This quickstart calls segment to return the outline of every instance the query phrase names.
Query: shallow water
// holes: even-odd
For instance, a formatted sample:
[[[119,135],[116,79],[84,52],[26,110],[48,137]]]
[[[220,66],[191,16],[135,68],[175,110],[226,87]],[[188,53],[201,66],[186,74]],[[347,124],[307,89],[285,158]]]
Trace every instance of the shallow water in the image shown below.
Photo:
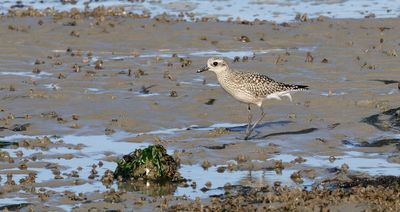
[[[200,197],[206,198],[210,195],[218,195],[224,193],[223,187],[228,183],[232,185],[242,185],[261,186],[270,185],[279,180],[283,185],[306,187],[311,186],[315,181],[310,179],[304,178],[304,182],[300,184],[293,182],[290,177],[293,172],[306,168],[319,168],[326,169],[335,167],[339,167],[344,163],[348,164],[351,171],[359,171],[373,175],[400,175],[400,164],[389,163],[386,159],[386,155],[375,153],[363,153],[352,150],[352,151],[345,152],[343,156],[338,156],[335,161],[330,162],[327,156],[319,156],[318,154],[302,157],[306,160],[304,163],[288,168],[282,170],[279,174],[274,170],[240,171],[227,171],[218,174],[216,165],[205,171],[199,164],[187,165],[183,164],[180,169],[181,174],[186,178],[196,182],[197,186],[195,189],[191,187],[179,187],[174,191],[174,195],[180,196],[185,195],[191,198]],[[135,143],[123,141],[126,138],[146,134],[150,135],[175,134],[184,133],[187,129],[203,131],[208,131],[219,127],[231,128],[244,127],[246,124],[224,123],[217,123],[210,126],[192,126],[180,129],[179,128],[163,129],[142,133],[135,134],[123,132],[118,132],[109,136],[105,135],[69,135],[58,138],[52,138],[53,142],[60,139],[66,144],[74,144],[72,145],[84,144],[83,148],[78,150],[64,147],[49,148],[51,150],[45,150],[38,148],[31,149],[23,148],[8,150],[11,156],[15,157],[16,151],[20,150],[24,153],[24,157],[28,158],[34,154],[42,153],[46,156],[39,162],[55,163],[59,165],[62,173],[69,173],[79,167],[84,168],[78,174],[83,183],[79,185],[51,187],[44,187],[45,189],[60,192],[66,191],[81,192],[106,191],[108,189],[98,180],[99,177],[94,180],[88,180],[92,164],[98,164],[99,160],[103,162],[103,166],[97,168],[100,176],[108,169],[114,170],[117,165],[113,162],[108,162],[103,159],[108,155],[120,156],[126,154],[136,148],[142,148],[148,145],[148,143]],[[45,182],[53,180],[53,175],[49,169],[43,168],[27,168],[37,173],[36,183]],[[297,156],[289,154],[278,154],[267,160],[281,160],[285,163],[289,163],[294,160]],[[41,136],[11,135],[13,136],[2,137],[1,141],[16,141],[24,139],[34,139]],[[0,205],[4,205],[23,202],[21,198],[10,197],[1,200]],[[74,154],[73,159],[57,159],[57,157],[52,157],[61,154]],[[206,193],[200,190],[209,180],[212,185]],[[17,182],[22,178],[26,176],[25,174],[15,174],[13,179]],[[172,154],[175,149],[168,149],[168,153]],[[1,175],[1,177],[6,180],[6,174]],[[18,170],[14,168],[12,169],[5,169],[2,171],[13,170]],[[111,187],[117,188],[115,184]],[[67,180],[70,177],[64,176]],[[324,176],[319,176],[316,180]],[[256,163],[261,161],[253,161]]]
[[[48,89],[51,90],[59,90],[62,88],[57,84],[52,83],[50,84],[44,84],[43,86]]]
[[[390,163],[378,153],[365,153],[354,151],[350,151],[345,153],[345,155],[336,157],[336,160],[330,162],[328,156],[320,156],[316,155],[311,157],[303,157],[306,161],[302,164],[311,167],[319,167],[330,168],[339,167],[345,163],[350,167],[351,171],[358,171],[372,175],[400,175],[400,164]],[[274,157],[275,160],[281,160],[285,162],[289,162],[297,158],[293,155],[284,154]]]
[[[0,207],[3,206],[15,204],[25,203],[28,201],[24,198],[18,197],[13,197],[11,198],[0,198]]]
[[[177,50],[165,49],[161,49],[158,51],[145,51],[141,52],[137,55],[130,55],[125,52],[111,52],[103,51],[91,52],[95,55],[89,61],[91,65],[94,65],[94,62],[101,58],[102,60],[107,61],[107,60],[120,61],[129,59],[142,58],[170,58],[175,55],[178,57],[205,57],[218,56],[233,59],[237,57],[243,58],[242,57],[246,56],[250,58],[254,55],[261,55],[273,53],[278,52],[293,51],[304,52],[311,52],[315,51],[319,47],[315,46],[304,46],[300,47],[294,47],[285,49],[283,48],[261,49],[250,49],[246,48],[238,49],[225,49],[209,50],[187,49]],[[52,52],[57,53],[66,53],[66,50],[56,49],[52,50]]]
[[[0,75],[10,76],[14,76],[29,77],[33,79],[39,79],[43,77],[48,77],[53,75],[53,74],[46,72],[40,72],[39,74],[35,74],[31,72],[12,71],[11,71],[0,71]]]
[[[293,170],[286,169],[282,170],[282,172],[278,174],[273,170],[249,171],[226,171],[222,173],[217,173],[217,167],[211,167],[205,170],[198,165],[193,165],[191,166],[185,165],[181,167],[180,171],[183,176],[193,180],[197,183],[197,188],[195,189],[188,187],[187,188],[179,187],[178,188],[174,195],[179,196],[185,195],[191,198],[199,197],[203,198],[207,197],[211,195],[219,195],[224,193],[224,186],[228,184],[234,185],[255,186],[264,186],[271,185],[277,181],[281,182],[285,185],[298,187],[309,186],[312,184],[312,181],[306,180],[301,184],[297,184],[291,180],[290,176],[293,172]],[[206,193],[199,190],[204,187],[207,182],[211,182],[211,186]]]
[[[68,145],[84,144],[80,148],[54,147],[47,150],[38,148],[0,149],[10,153],[15,159],[17,151],[21,150],[29,161],[27,170],[37,172],[37,180],[47,190],[56,191],[55,196],[63,195],[63,191],[92,193],[108,191],[98,178],[94,180],[88,179],[92,165],[102,161],[104,166],[96,168],[100,176],[108,169],[114,170],[116,165],[112,160],[130,152],[134,149],[144,147],[160,139],[167,148],[168,154],[182,153],[182,166],[180,171],[184,177],[196,182],[196,188],[173,185],[166,194],[178,196],[185,195],[191,199],[224,193],[223,185],[229,184],[241,186],[259,186],[270,185],[277,181],[292,187],[309,188],[319,181],[332,177],[334,171],[345,163],[349,165],[349,172],[376,175],[400,174],[397,158],[388,161],[388,157],[397,155],[395,143],[377,148],[362,148],[356,145],[346,145],[342,140],[373,141],[383,133],[359,121],[363,118],[399,104],[395,98],[398,93],[397,84],[387,84],[372,79],[395,79],[395,59],[381,54],[381,49],[372,52],[374,60],[370,61],[364,51],[359,62],[355,61],[361,49],[368,49],[382,35],[386,41],[392,42],[388,36],[397,29],[389,20],[367,20],[360,22],[331,20],[304,24],[291,24],[278,30],[265,30],[265,25],[234,25],[235,29],[243,27],[242,31],[229,32],[230,23],[218,23],[228,27],[209,34],[230,39],[233,44],[221,45],[227,49],[211,49],[216,45],[205,47],[195,45],[182,49],[187,43],[177,41],[178,47],[166,45],[140,49],[134,45],[124,48],[125,43],[116,40],[116,48],[104,48],[98,43],[86,45],[92,39],[82,36],[68,44],[77,42],[72,51],[81,48],[83,55],[92,50],[94,55],[86,64],[88,57],[71,56],[63,50],[71,47],[56,45],[45,46],[41,56],[24,51],[27,63],[17,65],[20,57],[12,58],[12,66],[3,66],[0,74],[4,79],[2,89],[4,104],[0,105],[5,135],[16,132],[9,131],[10,126],[27,122],[32,124],[26,132],[40,137],[56,133],[64,136],[51,138],[53,142],[61,139]],[[232,64],[232,68],[265,73],[279,81],[310,85],[310,91],[296,94],[291,102],[286,100],[265,102],[266,119],[256,130],[254,139],[247,141],[240,140],[246,128],[247,111],[245,106],[236,102],[223,91],[212,73],[194,74],[210,56],[222,56],[232,60],[235,56],[251,58],[255,53],[256,59]],[[50,169],[29,167],[30,156],[43,153],[38,162],[57,163],[65,179],[54,186],[49,182],[56,181]],[[11,192],[1,196],[0,205],[25,202],[41,202],[33,193]],[[143,183],[134,186],[113,184],[112,188],[146,196],[161,195],[153,186]],[[37,66],[46,71],[36,75],[31,72],[36,58],[44,58],[55,53],[63,66],[53,66],[55,60],[45,59],[47,63]],[[311,170],[318,172],[315,179],[303,177],[304,183],[297,184],[290,178],[293,172]],[[236,163],[240,154],[250,158],[234,171],[217,172],[218,167]],[[347,37],[340,37],[348,33],[362,34],[372,40],[354,40],[356,45],[352,47],[345,44]],[[242,43],[231,39],[247,33],[257,35],[250,43]],[[304,34],[310,36],[321,34],[321,28],[333,36],[313,42]],[[134,20],[128,24],[115,27],[117,31],[133,25],[138,28],[148,20]],[[378,70],[362,70],[357,66],[365,61],[377,65]],[[40,115],[51,110],[57,112],[66,122]],[[94,35],[101,30],[97,26],[86,28],[84,23],[75,27],[79,30],[87,30]],[[193,64],[188,67],[181,67],[175,55],[192,60]],[[286,167],[278,174],[271,164],[277,160],[282,160]],[[16,134],[2,139],[7,141],[36,138]],[[15,162],[13,168],[1,170],[2,184],[6,181],[6,171],[19,171]],[[375,21],[390,29],[381,33],[377,27],[368,25],[371,21]],[[143,69],[145,76],[128,76],[128,69],[134,70]],[[278,55],[287,56],[288,61],[283,64],[273,64]],[[94,68],[95,60],[105,60],[104,69],[98,70]],[[201,24],[179,22],[176,26],[188,26],[196,30]],[[40,27],[57,30],[59,26],[51,21]],[[311,52],[315,59],[313,63],[305,63],[306,52]],[[70,69],[75,63],[82,64],[81,72],[75,73]],[[82,167],[78,178],[68,177],[77,167]],[[205,171],[200,164],[207,159],[213,165]],[[307,161],[299,164],[291,162],[300,155]],[[22,32],[7,32],[5,36],[14,33],[22,40],[26,38]],[[105,128],[118,131],[111,135],[102,135]],[[212,185],[207,192],[200,191],[209,180]],[[28,174],[16,174],[13,179],[17,182]],[[256,39],[265,32],[266,45]],[[54,197],[45,204],[58,205],[58,199]],[[168,98],[171,90],[178,92],[178,98]],[[69,211],[74,205],[66,204],[59,207]],[[8,82],[15,86],[16,92],[9,91]],[[63,159],[60,155],[72,154],[72,159]],[[56,78],[59,73],[66,74],[65,80]],[[392,138],[399,135],[389,132],[385,137]],[[171,25],[158,23],[159,30]],[[149,86],[149,93],[141,92],[143,87]],[[80,179],[79,185],[71,185],[74,179]],[[196,45],[198,34],[190,37]],[[268,47],[277,40],[282,40],[282,44],[278,44]],[[32,24],[32,33],[40,33],[36,28]],[[79,120],[72,119],[71,114],[78,114]],[[329,155],[335,156],[337,160],[330,162]],[[319,62],[324,58],[330,59],[328,63]],[[165,72],[171,73],[171,79],[165,77]],[[82,128],[71,128],[77,122]],[[252,107],[255,116],[260,112]],[[167,62],[172,61],[173,66],[168,66]],[[65,36],[69,38],[69,26],[67,32]],[[33,91],[31,96],[24,95]],[[332,27],[326,26],[332,22]]]
[[[398,17],[400,9],[397,1],[381,0],[330,0],[322,1],[314,0],[308,1],[300,0],[288,1],[253,0],[237,1],[232,0],[218,1],[205,1],[201,0],[187,1],[166,0],[158,1],[130,2],[126,0],[102,0],[98,1],[91,1],[88,8],[94,8],[98,6],[122,6],[129,12],[141,13],[145,11],[149,12],[152,16],[156,16],[165,12],[172,15],[177,15],[182,12],[186,12],[193,13],[195,17],[204,16],[214,16],[220,19],[234,18],[239,17],[243,19],[252,20],[256,18],[263,20],[267,20],[281,22],[294,20],[296,13],[308,13],[310,17],[316,17],[320,15],[336,18],[361,18],[370,13],[374,13],[378,17]],[[22,0],[20,6],[31,6],[38,9],[53,8],[57,10],[69,10],[75,7],[80,9],[84,9],[84,0],[78,0],[76,4],[63,4],[58,0],[46,0],[42,3],[38,1]],[[3,2],[0,7],[0,11],[4,13],[12,6],[16,6],[15,1],[8,0]]]

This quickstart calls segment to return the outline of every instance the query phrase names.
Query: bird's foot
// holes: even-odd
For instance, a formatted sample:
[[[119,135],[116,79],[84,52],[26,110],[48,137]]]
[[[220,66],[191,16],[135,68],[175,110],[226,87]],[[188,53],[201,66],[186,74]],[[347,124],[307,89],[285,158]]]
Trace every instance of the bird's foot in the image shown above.
[[[244,136],[244,137],[240,135],[239,135],[236,137],[234,137],[238,140],[249,140],[253,137],[251,137],[251,133],[246,133]]]
[[[250,136],[252,132],[252,130],[247,132],[246,133],[246,134],[244,138],[242,139],[245,140],[249,140],[250,138]]]

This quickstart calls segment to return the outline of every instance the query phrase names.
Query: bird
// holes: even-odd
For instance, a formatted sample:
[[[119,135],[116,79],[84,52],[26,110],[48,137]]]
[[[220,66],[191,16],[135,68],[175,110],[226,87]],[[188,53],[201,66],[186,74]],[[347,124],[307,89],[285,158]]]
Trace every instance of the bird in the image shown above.
[[[237,100],[247,104],[248,116],[248,123],[244,140],[248,140],[256,127],[265,116],[265,114],[262,105],[265,100],[272,99],[281,100],[281,97],[287,97],[291,102],[292,100],[291,92],[308,90],[310,86],[304,85],[296,85],[275,81],[266,75],[255,72],[243,72],[231,69],[225,59],[221,57],[212,57],[207,60],[207,65],[198,70],[197,73],[208,71],[214,72],[216,75],[219,83],[223,89]],[[252,120],[251,105],[255,105],[261,109],[261,117],[252,124]]]

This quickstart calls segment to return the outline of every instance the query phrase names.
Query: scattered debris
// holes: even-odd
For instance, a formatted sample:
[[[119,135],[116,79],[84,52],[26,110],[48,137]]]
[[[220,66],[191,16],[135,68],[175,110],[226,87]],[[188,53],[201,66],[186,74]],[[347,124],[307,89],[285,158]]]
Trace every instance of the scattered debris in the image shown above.
[[[209,105],[213,105],[216,100],[217,99],[210,98],[212,99],[207,100],[204,104]]]
[[[295,20],[303,22],[308,22],[309,20],[308,14],[306,13],[303,14],[297,13],[295,17]]]
[[[240,41],[244,43],[250,42],[250,41],[249,37],[242,35],[239,39],[238,37],[238,41]]]
[[[207,170],[211,165],[208,160],[204,160],[201,166],[202,166],[203,169]]]
[[[178,95],[176,91],[173,90],[171,91],[169,96],[172,97],[178,97]]]
[[[307,52],[306,58],[305,62],[310,63],[312,63],[314,59],[312,55],[311,56],[311,52]]]

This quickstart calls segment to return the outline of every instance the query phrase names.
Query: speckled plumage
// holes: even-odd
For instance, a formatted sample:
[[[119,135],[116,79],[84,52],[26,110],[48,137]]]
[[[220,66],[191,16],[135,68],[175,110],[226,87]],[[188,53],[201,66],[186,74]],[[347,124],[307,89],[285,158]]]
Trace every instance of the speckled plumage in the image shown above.
[[[253,73],[243,72],[237,71],[230,69],[226,62],[221,58],[210,58],[208,64],[209,69],[215,72],[218,80],[222,87],[230,94],[238,100],[245,103],[249,103],[257,105],[261,107],[263,100],[273,98],[278,99],[282,96],[287,96],[291,100],[290,92],[293,91],[306,90],[308,86],[298,85],[293,85],[275,81],[267,76],[257,73]],[[214,67],[212,63],[218,62],[218,65]]]
[[[249,73],[234,71],[230,70],[228,74],[224,75],[219,82],[227,86],[232,86],[233,89],[238,90],[242,90],[238,92],[245,92],[251,95],[255,98],[265,98],[269,95],[278,92],[304,90],[306,87],[297,85],[286,84],[281,82],[278,82],[268,77],[268,76],[257,73]]]
[[[230,69],[226,61],[218,57],[212,57],[207,62],[207,66],[199,70],[198,72],[209,71],[216,73],[218,81],[225,91],[232,95],[235,99],[248,104],[249,118],[249,124],[246,131],[246,135],[245,139],[248,139],[251,133],[257,125],[263,118],[265,114],[262,108],[263,101],[267,99],[281,99],[281,97],[285,96],[292,100],[290,92],[308,89],[308,86],[302,85],[293,85],[275,81],[267,76],[257,73],[250,73],[237,71]],[[251,126],[251,122],[252,116],[250,112],[250,104],[257,105],[261,110],[261,118]]]

